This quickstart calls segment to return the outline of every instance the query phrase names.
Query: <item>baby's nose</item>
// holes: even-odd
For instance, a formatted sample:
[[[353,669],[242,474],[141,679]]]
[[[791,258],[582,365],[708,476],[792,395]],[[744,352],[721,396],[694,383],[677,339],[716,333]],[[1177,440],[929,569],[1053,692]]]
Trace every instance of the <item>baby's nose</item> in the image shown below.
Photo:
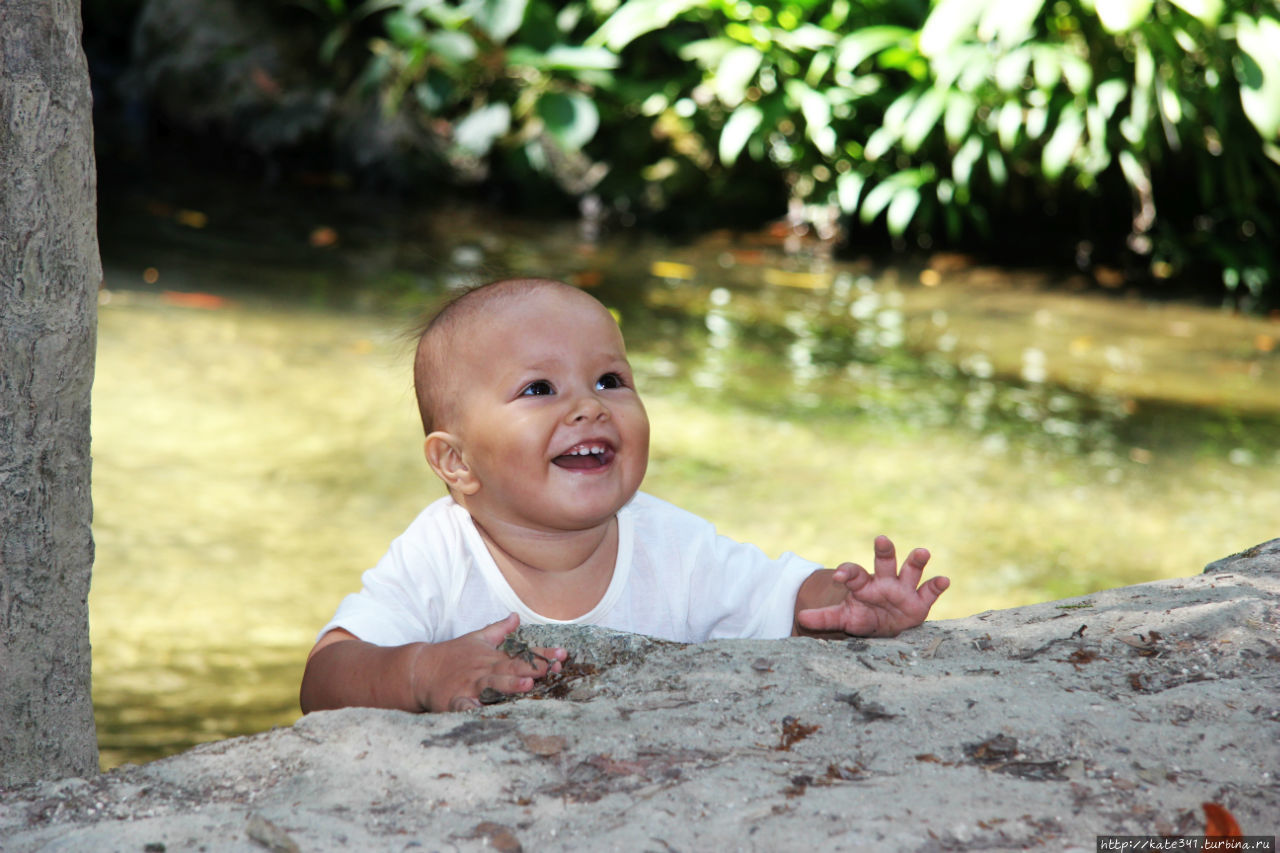
[[[588,394],[582,396],[575,404],[571,412],[571,420],[577,422],[608,417],[608,407],[596,395]]]

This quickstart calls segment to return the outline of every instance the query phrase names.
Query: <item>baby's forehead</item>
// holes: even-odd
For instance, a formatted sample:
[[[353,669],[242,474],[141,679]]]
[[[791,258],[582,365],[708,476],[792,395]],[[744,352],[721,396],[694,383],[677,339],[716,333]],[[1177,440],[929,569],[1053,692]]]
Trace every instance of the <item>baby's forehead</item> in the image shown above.
[[[456,319],[455,332],[470,337],[482,331],[515,337],[540,324],[573,320],[576,324],[600,323],[612,332],[617,330],[616,321],[606,307],[593,297],[567,284],[554,288],[542,288],[535,291],[504,295],[474,306]],[[566,339],[566,343],[571,343],[573,339]]]

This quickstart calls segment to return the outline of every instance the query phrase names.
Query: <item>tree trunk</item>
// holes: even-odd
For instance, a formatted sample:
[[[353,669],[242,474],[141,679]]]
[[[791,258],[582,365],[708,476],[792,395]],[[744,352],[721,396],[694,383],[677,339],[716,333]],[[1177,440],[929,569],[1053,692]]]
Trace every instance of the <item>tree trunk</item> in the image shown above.
[[[91,103],[87,68],[81,46],[80,0],[0,0],[0,537],[0,785],[97,773],[98,753],[91,705],[87,601],[93,554],[90,482],[90,399],[95,351],[97,291],[102,277],[97,245]]]

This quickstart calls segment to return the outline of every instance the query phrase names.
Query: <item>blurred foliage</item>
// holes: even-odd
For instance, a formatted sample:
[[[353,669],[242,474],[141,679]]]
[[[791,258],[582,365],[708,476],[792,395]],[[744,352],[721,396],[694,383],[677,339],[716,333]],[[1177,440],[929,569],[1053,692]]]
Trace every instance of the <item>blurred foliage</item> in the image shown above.
[[[1275,0],[1104,0],[863,0],[364,0],[287,0],[308,8],[323,37],[319,56],[347,95],[377,99],[385,116],[408,117],[444,140],[444,163],[453,173],[502,180],[541,194],[553,183],[571,199],[594,195],[621,212],[682,221],[700,212],[778,213],[789,200],[791,217],[824,231],[838,218],[852,226],[882,228],[901,245],[1008,244],[1008,227],[1079,235],[1078,262],[1087,267],[1093,251],[1152,279],[1213,275],[1239,303],[1256,306],[1277,290],[1280,186],[1280,4]]]

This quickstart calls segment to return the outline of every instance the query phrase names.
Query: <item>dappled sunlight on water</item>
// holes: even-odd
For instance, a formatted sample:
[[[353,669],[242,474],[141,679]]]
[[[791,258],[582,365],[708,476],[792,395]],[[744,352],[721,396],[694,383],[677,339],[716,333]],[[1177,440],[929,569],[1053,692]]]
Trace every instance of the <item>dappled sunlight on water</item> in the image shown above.
[[[954,579],[935,612],[941,618],[1199,571],[1205,562],[1279,534],[1280,365],[1276,323],[1182,305],[1159,305],[1044,288],[1042,279],[963,265],[946,273],[783,256],[766,247],[740,251],[724,236],[678,248],[625,236],[593,246],[581,242],[573,225],[506,223],[468,211],[450,213],[448,226],[426,214],[382,241],[369,221],[353,232],[334,213],[323,246],[308,245],[314,222],[297,226],[297,247],[263,246],[255,229],[216,233],[217,208],[199,239],[183,232],[107,231],[94,414],[96,565],[91,603],[95,695],[104,765],[159,757],[198,742],[292,722],[303,661],[319,626],[423,505],[443,493],[422,461],[405,334],[417,313],[456,283],[472,283],[506,272],[556,275],[589,286],[620,316],[654,426],[647,490],[710,518],[729,535],[826,562],[869,561],[872,537],[886,532],[902,547],[930,547],[935,570]]]

